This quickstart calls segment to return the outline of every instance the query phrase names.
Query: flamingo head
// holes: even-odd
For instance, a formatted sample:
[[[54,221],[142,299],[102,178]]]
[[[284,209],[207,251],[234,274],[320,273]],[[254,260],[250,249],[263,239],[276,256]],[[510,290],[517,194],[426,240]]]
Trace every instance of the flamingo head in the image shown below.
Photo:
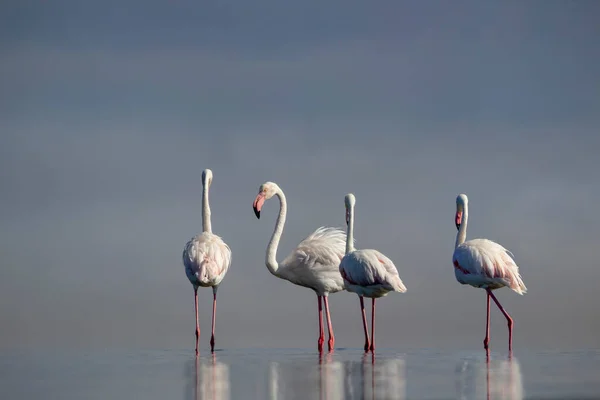
[[[273,197],[277,192],[281,190],[278,185],[272,182],[266,182],[260,186],[258,194],[253,202],[253,206],[254,212],[257,218],[260,219],[260,213],[263,205],[265,201]]]
[[[456,207],[455,222],[457,229],[461,229],[460,228],[462,221],[464,211],[467,206],[468,202],[468,198],[466,194],[460,194],[457,196],[456,203]]]
[[[354,207],[356,202],[355,197],[352,193],[348,193],[345,197],[346,219],[346,223],[348,226],[350,219],[350,215],[351,211]]]
[[[202,173],[202,182],[204,186],[209,187],[211,185],[213,177],[212,171],[209,169],[205,169]]]

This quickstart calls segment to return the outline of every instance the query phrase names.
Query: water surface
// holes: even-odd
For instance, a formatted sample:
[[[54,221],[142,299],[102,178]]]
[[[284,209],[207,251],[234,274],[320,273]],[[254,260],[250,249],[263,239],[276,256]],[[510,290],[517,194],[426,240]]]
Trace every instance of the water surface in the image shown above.
[[[516,353],[511,357],[493,353],[487,358],[484,352],[442,352],[430,350],[404,351],[379,348],[374,356],[357,349],[341,349],[320,355],[314,350],[284,349],[223,350],[194,357],[193,349],[156,351],[96,351],[84,353],[43,351],[39,352],[5,352],[0,355],[0,386],[4,399],[205,399],[486,399],[585,399],[600,398],[600,351]]]

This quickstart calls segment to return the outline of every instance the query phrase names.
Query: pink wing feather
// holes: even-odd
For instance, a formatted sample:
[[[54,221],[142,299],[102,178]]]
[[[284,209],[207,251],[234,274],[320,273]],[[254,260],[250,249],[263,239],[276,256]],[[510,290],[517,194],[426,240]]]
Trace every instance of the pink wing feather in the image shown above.
[[[465,242],[456,248],[453,255],[453,262],[455,269],[455,274],[457,279],[460,283],[467,284],[477,287],[487,287],[494,289],[504,286],[508,287],[520,294],[526,293],[527,289],[519,273],[519,268],[511,256],[509,251],[498,243],[485,239],[474,239]]]
[[[208,232],[204,232],[191,239],[186,245],[182,255],[187,277],[192,284],[205,287],[218,285],[222,280],[227,272],[231,264],[231,251],[227,244],[218,236]]]
[[[348,282],[352,284],[366,287],[376,285],[382,285],[399,292],[405,292],[406,288],[399,276],[398,270],[390,259],[379,251],[371,249],[363,249],[352,252],[346,255],[340,264],[340,272]]]
[[[337,228],[321,227],[301,241],[298,245],[280,264],[280,268],[277,275],[282,278],[298,285],[315,289],[319,292],[335,292],[343,290],[343,281],[337,267],[345,252],[346,233]]]

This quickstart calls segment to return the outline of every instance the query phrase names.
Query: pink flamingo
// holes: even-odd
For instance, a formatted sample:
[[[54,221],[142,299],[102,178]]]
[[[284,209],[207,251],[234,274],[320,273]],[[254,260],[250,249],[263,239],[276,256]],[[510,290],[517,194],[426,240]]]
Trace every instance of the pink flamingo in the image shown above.
[[[324,304],[329,333],[328,347],[329,351],[333,350],[335,341],[330,315],[328,301],[328,294],[344,290],[343,281],[338,269],[339,263],[344,254],[344,247],[346,239],[344,232],[338,229],[321,227],[300,242],[298,246],[280,263],[276,259],[277,248],[284,228],[287,210],[287,204],[285,196],[281,188],[273,182],[266,182],[260,186],[258,194],[254,200],[253,207],[256,217],[260,219],[260,212],[265,201],[275,196],[279,197],[280,209],[275,228],[266,251],[266,265],[269,271],[278,278],[287,280],[297,285],[312,289],[318,296],[319,330],[318,349],[320,353],[323,349],[324,335],[321,299]]]
[[[212,233],[211,222],[211,216],[208,198],[209,188],[212,182],[212,173],[211,169],[205,169],[202,174],[203,192],[202,213],[203,232],[189,240],[185,246],[182,256],[186,274],[194,289],[194,300],[196,319],[196,328],[195,332],[196,338],[196,356],[198,352],[198,343],[200,332],[198,317],[198,300],[197,293],[198,287],[212,287],[213,293],[212,332],[210,343],[212,352],[214,352],[215,336],[215,323],[217,288],[225,276],[231,264],[231,251],[227,244],[218,236]]]
[[[374,337],[375,315],[375,300],[386,295],[390,292],[394,291],[402,293],[406,292],[406,288],[399,276],[398,270],[390,259],[379,251],[370,249],[355,250],[353,234],[354,228],[354,215],[355,197],[352,193],[345,195],[347,234],[345,254],[339,266],[340,272],[344,280],[346,290],[355,293],[359,296],[365,337],[364,351],[375,351]],[[369,339],[363,296],[372,298],[371,342]]]
[[[508,322],[509,338],[509,352],[512,352],[512,340],[513,320],[504,309],[492,291],[504,287],[508,287],[517,293],[523,295],[527,289],[519,273],[519,269],[508,250],[499,244],[487,239],[473,239],[465,242],[466,237],[468,218],[468,197],[464,194],[460,194],[456,200],[456,207],[455,222],[458,229],[453,257],[453,262],[456,278],[459,283],[485,289],[487,294],[487,311],[486,334],[484,341],[484,347],[487,351],[489,347],[490,300],[491,297]]]

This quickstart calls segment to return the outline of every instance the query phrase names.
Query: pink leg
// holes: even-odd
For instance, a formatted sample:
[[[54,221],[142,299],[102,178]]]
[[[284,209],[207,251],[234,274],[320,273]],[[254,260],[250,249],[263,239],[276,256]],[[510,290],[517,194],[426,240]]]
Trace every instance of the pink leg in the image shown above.
[[[490,316],[490,294],[491,293],[487,292],[487,305],[486,326],[486,335],[483,342],[484,346],[484,349],[487,350],[489,349],[489,336]]]
[[[211,352],[214,352],[215,338],[215,327],[216,307],[216,299],[217,293],[216,295],[216,291],[213,287],[213,303],[212,324],[212,333],[210,342],[211,348]]]
[[[375,349],[374,341],[375,315],[375,298],[372,298],[372,317],[371,336],[371,344],[370,349],[373,353]]]
[[[323,351],[324,335],[323,321],[322,314],[322,306],[321,297],[323,296],[318,296],[318,304],[319,324],[319,329],[320,333],[318,341],[318,351],[321,352]]]
[[[194,299],[195,297],[194,304],[195,308],[196,324],[195,335],[196,339],[195,352],[197,356],[198,354],[198,343],[200,334],[200,330],[198,316],[198,306],[197,287],[194,287]]]
[[[504,309],[491,290],[487,289],[488,294],[489,294],[496,304],[507,320],[509,333],[509,352],[512,352],[512,336],[513,324],[513,320],[510,316]]]
[[[334,349],[335,339],[332,326],[329,309],[328,302],[328,296],[323,296],[323,301],[325,306],[325,310],[328,328],[329,337],[328,346],[328,350],[331,351]]]
[[[486,399],[488,400],[491,398],[490,395],[490,378],[489,351],[490,350],[486,349],[486,395],[487,393]]]
[[[366,315],[364,307],[364,300],[363,296],[359,296],[361,309],[362,313],[362,318],[365,337],[365,341],[364,348],[365,352],[369,351],[370,346],[370,342],[369,337],[367,324]]]

